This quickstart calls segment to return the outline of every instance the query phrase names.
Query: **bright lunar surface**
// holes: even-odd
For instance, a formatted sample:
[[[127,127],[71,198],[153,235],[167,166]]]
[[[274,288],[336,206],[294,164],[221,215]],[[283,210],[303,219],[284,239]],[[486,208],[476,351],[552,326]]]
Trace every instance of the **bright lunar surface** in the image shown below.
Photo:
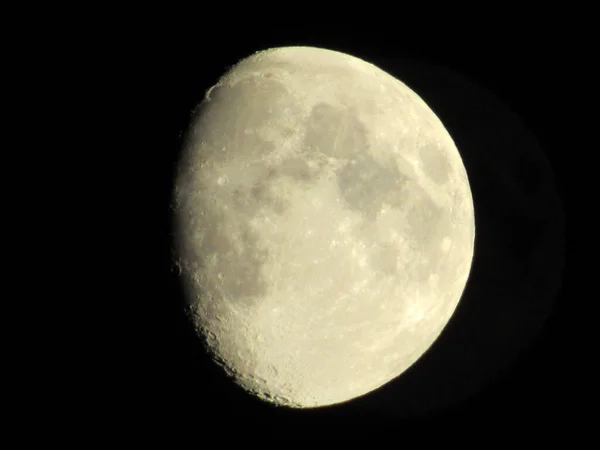
[[[282,47],[256,53],[236,64],[209,90],[193,118],[177,172],[173,199],[177,264],[181,270],[192,319],[216,361],[246,390],[271,403],[299,408],[333,405],[364,395],[400,375],[428,350],[451,318],[465,288],[473,256],[475,229],[473,203],[466,172],[454,142],[432,110],[408,86],[371,64],[340,52],[308,47]]]

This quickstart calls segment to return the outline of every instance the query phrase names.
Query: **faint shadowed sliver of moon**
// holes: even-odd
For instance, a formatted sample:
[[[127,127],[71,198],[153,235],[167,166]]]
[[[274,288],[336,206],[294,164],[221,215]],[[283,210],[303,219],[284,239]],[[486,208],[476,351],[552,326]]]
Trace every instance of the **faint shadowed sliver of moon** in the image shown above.
[[[456,143],[467,169],[474,200],[477,228],[474,260],[469,282],[457,311],[439,339],[426,354],[393,385],[384,386],[374,394],[378,407],[408,414],[439,410],[461,403],[484,390],[529,350],[537,338],[544,335],[546,321],[553,313],[556,300],[562,284],[562,275],[565,259],[565,212],[558,193],[553,170],[541,144],[525,122],[497,95],[467,78],[448,69],[407,60],[396,60],[382,63],[384,68],[390,67],[392,74],[402,79],[426,101],[441,119]],[[427,167],[430,171],[444,162],[435,158]],[[424,149],[423,160],[430,159]]]

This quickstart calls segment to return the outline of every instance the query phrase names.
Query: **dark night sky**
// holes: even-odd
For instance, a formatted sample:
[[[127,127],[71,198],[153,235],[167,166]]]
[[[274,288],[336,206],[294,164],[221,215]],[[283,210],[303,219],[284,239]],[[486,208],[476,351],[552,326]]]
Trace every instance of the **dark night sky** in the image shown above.
[[[551,421],[561,415],[568,398],[564,380],[570,375],[564,361],[557,365],[556,354],[562,346],[559,331],[563,325],[566,293],[560,278],[564,261],[564,168],[560,161],[563,151],[553,140],[553,132],[559,125],[553,88],[571,62],[559,51],[549,30],[499,37],[494,33],[465,33],[463,38],[441,38],[418,42],[397,31],[357,31],[356,27],[339,26],[327,33],[313,23],[310,30],[279,27],[243,34],[225,44],[210,30],[138,34],[122,45],[109,78],[118,81],[123,93],[118,108],[128,137],[108,155],[136,175],[120,224],[134,256],[118,261],[128,280],[114,300],[131,314],[123,314],[125,327],[107,379],[99,390],[115,393],[114,412],[164,425],[190,419],[206,430],[223,423],[268,424],[269,430],[362,426],[366,431],[385,424],[397,426],[412,419],[442,423],[451,418],[473,424],[479,421]],[[210,362],[181,314],[181,291],[169,267],[170,221],[168,206],[172,173],[191,110],[228,67],[256,50],[283,45],[311,45],[347,52],[377,65],[406,83],[430,105],[447,127],[464,159],[474,195],[477,233],[475,256],[470,281],[455,316],[433,348],[399,379],[354,402],[310,411],[276,409],[253,399],[234,386]]]

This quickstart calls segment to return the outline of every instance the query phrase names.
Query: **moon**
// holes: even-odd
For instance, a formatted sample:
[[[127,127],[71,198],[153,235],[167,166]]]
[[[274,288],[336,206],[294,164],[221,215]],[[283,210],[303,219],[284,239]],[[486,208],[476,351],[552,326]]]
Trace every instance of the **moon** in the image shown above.
[[[176,174],[172,201],[175,236],[174,256],[185,290],[189,316],[214,359],[246,391],[268,402],[295,408],[311,408],[342,403],[364,395],[400,376],[431,347],[453,315],[467,283],[473,257],[475,232],[473,200],[466,171],[453,139],[427,104],[402,82],[366,61],[340,52],[312,47],[280,47],[258,52],[237,63],[209,90],[193,115]]]

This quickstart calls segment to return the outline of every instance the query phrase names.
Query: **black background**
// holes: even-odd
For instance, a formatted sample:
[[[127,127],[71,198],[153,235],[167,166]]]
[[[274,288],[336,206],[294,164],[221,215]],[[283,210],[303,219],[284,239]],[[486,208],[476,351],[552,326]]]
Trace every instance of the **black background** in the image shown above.
[[[123,253],[115,255],[111,271],[123,275],[123,284],[112,295],[123,326],[111,352],[102,371],[104,379],[89,386],[110,401],[111,415],[166,427],[196,426],[207,432],[230,422],[240,427],[257,424],[267,438],[294,427],[307,430],[360,426],[364,430],[375,430],[384,425],[399,426],[416,420],[440,424],[452,419],[472,424],[492,421],[509,424],[516,421],[554,423],[570,411],[572,370],[555,356],[569,351],[561,333],[569,319],[565,283],[560,281],[565,256],[560,212],[542,219],[525,207],[529,204],[499,187],[505,174],[518,164],[503,155],[502,148],[513,148],[524,128],[534,134],[555,175],[556,201],[564,207],[567,169],[561,162],[565,149],[553,138],[562,121],[555,111],[566,99],[556,99],[555,86],[575,66],[560,34],[555,28],[510,28],[510,33],[481,29],[452,34],[413,35],[396,27],[360,27],[349,25],[312,25],[308,27],[252,27],[234,32],[215,25],[183,30],[172,24],[130,33],[107,58],[111,63],[105,71],[104,90],[119,86],[114,115],[106,121],[120,133],[105,156],[114,167],[115,186],[122,176],[127,188],[119,188],[116,230],[125,240]],[[464,297],[468,297],[434,348],[401,378],[360,399],[333,407],[299,411],[275,408],[254,399],[236,387],[209,360],[182,313],[181,291],[170,264],[171,229],[169,199],[173,172],[191,112],[209,88],[232,64],[258,50],[284,45],[309,45],[342,51],[367,60],[403,80],[431,105],[456,141],[471,180],[475,203],[478,234],[473,271]],[[485,87],[520,117],[519,123],[493,102],[487,102],[477,89],[454,84],[455,77],[452,72]],[[527,306],[511,302],[525,282],[536,277],[554,287],[533,293]],[[482,125],[465,105],[473,103],[500,113],[489,119],[495,126]],[[552,222],[558,231],[531,245],[544,220]],[[488,158],[475,155],[486,141],[496,156]],[[514,329],[518,328],[509,339],[490,330]],[[525,187],[532,173],[528,168],[521,177]],[[506,276],[490,281],[489,274],[495,271]]]

